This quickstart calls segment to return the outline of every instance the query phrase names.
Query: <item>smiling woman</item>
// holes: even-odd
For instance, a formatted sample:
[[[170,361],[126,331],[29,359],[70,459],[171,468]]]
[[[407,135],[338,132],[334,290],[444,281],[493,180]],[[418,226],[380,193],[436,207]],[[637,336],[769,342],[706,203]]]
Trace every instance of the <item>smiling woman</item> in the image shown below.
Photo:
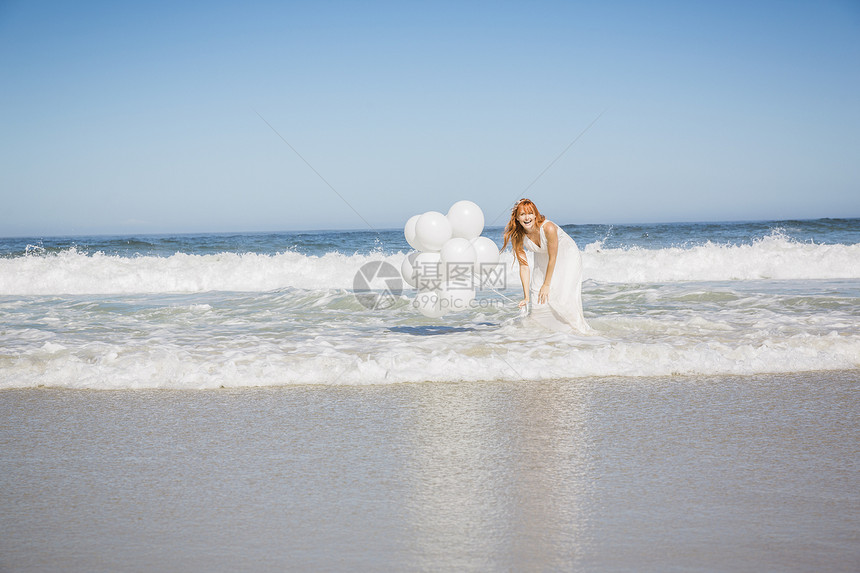
[[[530,199],[520,199],[511,211],[511,218],[505,229],[503,251],[509,240],[520,267],[519,272],[525,298],[518,304],[522,308],[531,304],[530,318],[537,323],[552,330],[563,331],[575,331],[586,334],[592,331],[583,315],[581,294],[582,276],[582,259],[577,245],[563,230],[540,214],[535,204]],[[532,271],[524,250],[534,253]]]

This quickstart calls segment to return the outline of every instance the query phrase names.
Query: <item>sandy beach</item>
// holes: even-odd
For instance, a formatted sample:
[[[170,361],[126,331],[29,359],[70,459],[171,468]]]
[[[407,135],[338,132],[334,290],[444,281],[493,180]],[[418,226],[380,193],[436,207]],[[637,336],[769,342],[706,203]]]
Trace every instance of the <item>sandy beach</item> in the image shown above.
[[[2,571],[350,571],[361,570],[434,571],[564,570],[634,571],[855,571],[860,560],[860,481],[858,470],[858,396],[856,371],[729,377],[598,378],[541,382],[431,383],[336,387],[318,386],[201,391],[13,389],[0,391],[0,565]]]

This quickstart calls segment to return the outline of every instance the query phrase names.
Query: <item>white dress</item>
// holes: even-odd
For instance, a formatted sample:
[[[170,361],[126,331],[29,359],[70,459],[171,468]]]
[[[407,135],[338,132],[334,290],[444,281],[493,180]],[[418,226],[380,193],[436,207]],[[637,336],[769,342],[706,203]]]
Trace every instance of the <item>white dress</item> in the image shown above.
[[[544,230],[545,220],[539,229],[540,247],[527,237],[524,238],[524,248],[533,253],[533,264],[530,270],[530,292],[531,312],[529,317],[545,327],[558,331],[574,331],[585,334],[593,332],[583,316],[581,289],[582,281],[582,259],[581,254],[574,240],[562,229],[558,226],[558,247],[555,266],[550,286],[548,302],[544,304],[538,303],[539,291],[544,282],[549,260],[547,239]]]

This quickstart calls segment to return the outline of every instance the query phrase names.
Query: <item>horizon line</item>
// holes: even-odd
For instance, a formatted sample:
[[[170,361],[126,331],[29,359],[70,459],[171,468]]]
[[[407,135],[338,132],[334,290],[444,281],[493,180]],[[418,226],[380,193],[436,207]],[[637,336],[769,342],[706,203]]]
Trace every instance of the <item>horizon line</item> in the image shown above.
[[[55,238],[129,236],[171,236],[194,235],[255,235],[301,233],[326,233],[337,232],[377,234],[381,232],[401,231],[403,226],[394,226],[371,229],[357,227],[349,228],[318,228],[267,230],[184,231],[122,231],[118,232],[102,231],[95,231],[87,232],[79,231],[55,233],[30,233],[7,235],[1,235],[0,239]],[[720,224],[727,223],[732,224],[755,223],[806,222],[829,220],[843,220],[847,221],[860,219],[860,216],[848,217],[840,217],[788,218],[766,219],[759,218],[751,219],[690,220],[682,221],[616,222],[560,223],[560,227],[583,226],[614,226],[667,225],[690,224]],[[483,229],[503,229],[505,225],[490,225]]]

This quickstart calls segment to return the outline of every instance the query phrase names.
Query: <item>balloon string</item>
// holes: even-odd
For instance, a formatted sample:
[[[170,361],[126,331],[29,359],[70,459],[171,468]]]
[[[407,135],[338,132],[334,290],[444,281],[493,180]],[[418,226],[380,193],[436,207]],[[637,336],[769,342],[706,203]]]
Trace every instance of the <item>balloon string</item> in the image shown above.
[[[503,294],[491,286],[481,285],[481,288],[486,288],[508,301],[514,303],[518,303],[514,300],[507,296]],[[477,278],[480,285],[482,278],[478,274],[473,272],[473,278]]]

